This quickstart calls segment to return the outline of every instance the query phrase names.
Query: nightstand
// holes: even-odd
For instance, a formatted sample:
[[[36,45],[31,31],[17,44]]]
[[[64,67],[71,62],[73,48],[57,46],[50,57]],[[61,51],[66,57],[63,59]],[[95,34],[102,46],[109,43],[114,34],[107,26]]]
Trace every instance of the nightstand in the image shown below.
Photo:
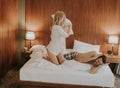
[[[112,56],[110,55],[106,55],[108,59],[108,62],[111,63],[120,63],[120,56],[116,55]]]
[[[120,56],[116,55],[112,56],[110,55],[106,55],[108,59],[108,61],[110,64],[109,65],[113,73],[114,73],[114,71],[116,64],[120,63]]]
[[[21,57],[20,66],[23,66],[30,58],[30,56],[31,52],[29,51],[25,51],[21,53]]]

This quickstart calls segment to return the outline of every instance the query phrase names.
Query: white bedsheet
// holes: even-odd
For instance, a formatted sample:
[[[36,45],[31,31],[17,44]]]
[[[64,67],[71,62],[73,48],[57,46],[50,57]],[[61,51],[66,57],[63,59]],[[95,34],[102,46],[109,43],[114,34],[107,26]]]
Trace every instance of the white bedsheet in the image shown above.
[[[72,60],[65,61],[62,65],[55,65],[48,61],[44,60],[43,60],[41,56],[39,57],[40,54],[38,53],[33,54],[35,55],[31,55],[31,59],[20,69],[20,80],[29,81],[43,82],[56,83],[69,84],[82,85],[97,86],[108,87],[112,87],[114,86],[114,82],[115,80],[114,76],[111,71],[108,65],[104,65],[98,72],[99,73],[94,74],[90,74],[88,71],[91,66],[91,65],[80,63],[76,61]]]

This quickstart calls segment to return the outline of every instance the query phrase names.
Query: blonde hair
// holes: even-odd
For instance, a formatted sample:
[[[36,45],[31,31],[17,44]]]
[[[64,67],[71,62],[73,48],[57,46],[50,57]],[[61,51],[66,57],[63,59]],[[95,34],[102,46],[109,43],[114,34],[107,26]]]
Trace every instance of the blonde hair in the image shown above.
[[[64,12],[62,11],[57,11],[55,14],[53,22],[54,25],[59,25],[63,27],[64,29],[65,23],[65,19],[66,17]]]

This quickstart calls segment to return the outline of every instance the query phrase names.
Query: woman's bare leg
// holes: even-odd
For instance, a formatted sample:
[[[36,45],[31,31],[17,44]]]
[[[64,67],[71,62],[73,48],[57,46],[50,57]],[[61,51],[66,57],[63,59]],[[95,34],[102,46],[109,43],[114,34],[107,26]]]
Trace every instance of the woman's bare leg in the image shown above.
[[[57,66],[59,64],[58,60],[56,56],[57,55],[55,55],[47,49],[48,57],[52,63],[56,64]]]
[[[59,63],[62,64],[65,60],[65,59],[62,53],[59,53],[57,56]]]
[[[85,62],[83,63],[96,59],[94,57],[97,55],[95,51],[90,51],[92,52],[82,53],[78,53],[75,59],[76,60],[80,62]]]

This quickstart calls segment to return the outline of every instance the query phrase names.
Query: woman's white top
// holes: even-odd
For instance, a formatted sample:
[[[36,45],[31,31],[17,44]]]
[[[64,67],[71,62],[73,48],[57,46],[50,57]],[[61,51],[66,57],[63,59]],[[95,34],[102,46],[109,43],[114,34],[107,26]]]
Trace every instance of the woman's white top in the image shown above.
[[[65,42],[66,37],[68,37],[68,35],[61,26],[57,25],[53,25],[52,27],[51,34],[51,40],[48,45],[47,48],[47,49],[55,55],[57,55],[61,52],[64,53],[66,49],[66,42],[65,44],[66,40]]]

